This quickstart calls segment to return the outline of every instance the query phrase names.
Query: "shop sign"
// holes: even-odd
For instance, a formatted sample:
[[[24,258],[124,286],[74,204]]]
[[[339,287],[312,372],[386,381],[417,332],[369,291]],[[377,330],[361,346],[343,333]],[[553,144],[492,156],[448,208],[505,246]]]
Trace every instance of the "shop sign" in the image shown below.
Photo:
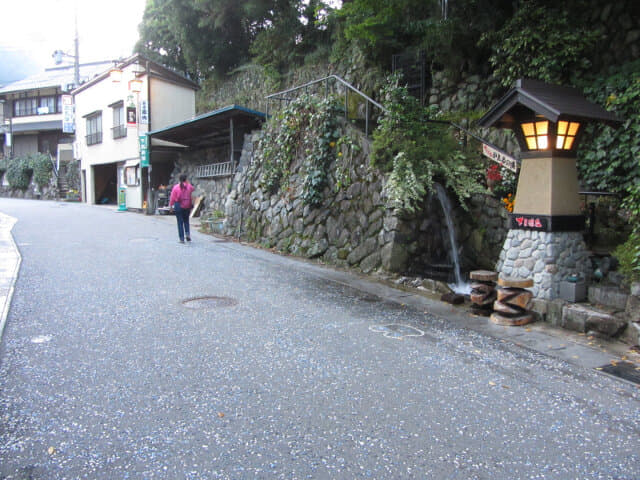
[[[140,163],[141,167],[149,167],[150,162],[149,145],[149,137],[145,134],[139,136],[139,141]]]
[[[63,133],[75,133],[75,113],[74,108],[73,99],[72,95],[62,95],[62,103],[63,125],[62,129]]]
[[[516,159],[488,145],[483,143],[483,154],[492,160],[515,173],[518,168],[518,163]]]

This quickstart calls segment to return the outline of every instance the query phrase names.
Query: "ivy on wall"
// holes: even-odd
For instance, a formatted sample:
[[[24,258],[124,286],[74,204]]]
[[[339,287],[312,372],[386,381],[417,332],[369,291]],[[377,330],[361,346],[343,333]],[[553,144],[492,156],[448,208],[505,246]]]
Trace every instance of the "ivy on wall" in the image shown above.
[[[292,165],[296,159],[302,159],[303,185],[301,196],[304,203],[312,207],[318,207],[323,201],[324,191],[328,184],[329,166],[335,160],[343,156],[343,150],[354,149],[353,142],[343,135],[340,120],[342,113],[334,98],[320,99],[305,95],[292,101],[277,115],[269,121],[264,129],[258,147],[261,170],[260,187],[272,194],[288,190]],[[345,176],[340,176],[343,185],[346,181]]]

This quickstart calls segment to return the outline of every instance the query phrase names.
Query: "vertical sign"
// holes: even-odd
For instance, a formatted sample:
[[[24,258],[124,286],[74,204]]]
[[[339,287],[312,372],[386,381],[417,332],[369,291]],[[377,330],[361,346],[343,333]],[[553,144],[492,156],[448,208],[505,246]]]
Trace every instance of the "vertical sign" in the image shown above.
[[[149,167],[150,163],[149,146],[149,137],[145,134],[141,134],[143,135],[139,135],[139,143],[140,159],[140,163],[141,167]]]
[[[143,125],[148,125],[149,123],[149,118],[148,101],[146,100],[141,100],[140,105],[140,124]]]
[[[75,133],[75,115],[72,95],[62,95],[62,103],[63,125],[63,133]]]

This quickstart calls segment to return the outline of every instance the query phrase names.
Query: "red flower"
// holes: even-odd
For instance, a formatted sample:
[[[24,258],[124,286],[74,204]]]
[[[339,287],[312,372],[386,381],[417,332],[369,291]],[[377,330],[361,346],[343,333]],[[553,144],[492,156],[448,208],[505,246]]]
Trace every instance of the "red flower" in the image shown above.
[[[502,180],[502,176],[499,169],[500,168],[497,164],[493,164],[488,167],[487,172],[487,179],[493,181],[500,181]]]

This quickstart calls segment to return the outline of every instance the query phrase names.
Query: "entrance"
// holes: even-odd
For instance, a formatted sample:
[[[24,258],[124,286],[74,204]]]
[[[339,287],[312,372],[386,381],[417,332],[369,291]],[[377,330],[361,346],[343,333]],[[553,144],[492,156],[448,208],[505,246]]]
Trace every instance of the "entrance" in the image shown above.
[[[112,164],[98,165],[93,166],[94,190],[95,204],[104,204],[115,205],[117,202],[117,167],[115,163]]]

